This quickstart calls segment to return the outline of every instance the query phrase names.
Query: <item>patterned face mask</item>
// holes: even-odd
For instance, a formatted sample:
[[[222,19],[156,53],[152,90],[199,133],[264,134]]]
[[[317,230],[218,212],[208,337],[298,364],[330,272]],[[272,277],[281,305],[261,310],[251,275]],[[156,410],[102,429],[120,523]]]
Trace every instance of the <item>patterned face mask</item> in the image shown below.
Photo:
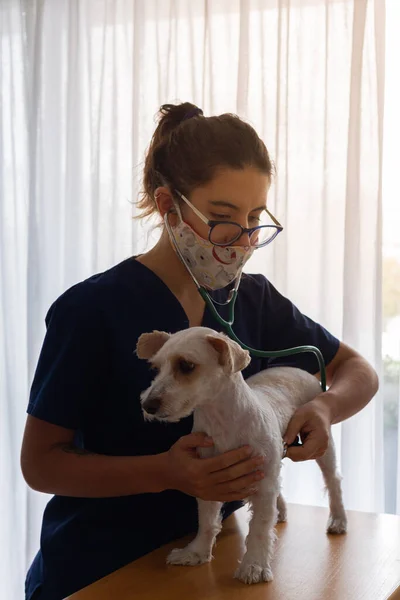
[[[178,224],[169,228],[175,240],[178,254],[187,268],[202,286],[210,290],[216,290],[224,288],[234,281],[241,273],[243,267],[252,255],[255,248],[251,246],[215,246],[210,241],[199,236],[183,219],[178,210],[179,220]]]

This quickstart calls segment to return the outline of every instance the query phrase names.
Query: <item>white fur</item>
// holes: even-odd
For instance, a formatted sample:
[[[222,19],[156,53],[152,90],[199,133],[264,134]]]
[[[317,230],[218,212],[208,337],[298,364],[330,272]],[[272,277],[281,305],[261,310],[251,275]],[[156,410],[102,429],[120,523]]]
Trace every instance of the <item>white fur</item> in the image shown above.
[[[145,334],[138,341],[137,352],[139,357],[148,358],[160,370],[151,385],[141,396],[145,418],[175,422],[194,412],[194,431],[204,432],[213,438],[214,446],[210,449],[201,449],[202,456],[213,456],[249,443],[256,454],[263,454],[265,478],[258,483],[258,491],[248,499],[252,512],[245,554],[235,576],[246,584],[272,580],[271,561],[275,536],[274,527],[277,521],[286,521],[286,504],[280,492],[280,471],[283,446],[282,437],[296,408],[311,400],[320,393],[320,386],[316,378],[302,370],[286,367],[270,368],[255,375],[245,381],[240,371],[250,360],[247,352],[230,339],[208,328],[194,327],[169,336],[164,334],[164,344],[159,348],[160,332]],[[198,500],[199,526],[197,536],[186,548],[172,550],[166,561],[171,564],[194,565],[210,561],[215,540],[221,528],[221,503]],[[334,444],[331,435],[328,450],[322,458],[317,459],[329,494],[330,514],[327,529],[329,533],[344,533],[348,525],[342,499],[341,478],[337,471]],[[177,356],[195,364],[195,371],[185,377],[176,377],[176,364]],[[155,415],[148,415],[144,410],[155,397],[161,402]],[[157,349],[151,358],[147,353],[152,341],[151,336],[157,336],[153,340]]]

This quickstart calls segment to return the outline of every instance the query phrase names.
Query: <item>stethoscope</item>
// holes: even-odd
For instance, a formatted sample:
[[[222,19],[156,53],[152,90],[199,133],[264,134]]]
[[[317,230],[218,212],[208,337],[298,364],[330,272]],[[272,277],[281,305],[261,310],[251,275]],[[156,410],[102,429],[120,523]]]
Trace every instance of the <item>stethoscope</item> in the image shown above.
[[[215,320],[223,327],[229,337],[240,345],[244,349],[248,351],[252,357],[262,358],[277,357],[283,357],[308,352],[312,352],[317,358],[321,380],[322,391],[326,392],[326,373],[324,361],[321,351],[317,347],[309,345],[304,346],[300,346],[278,351],[263,351],[252,348],[241,341],[236,335],[233,330],[235,305],[242,274],[242,269],[237,275],[234,286],[229,292],[226,302],[214,302],[207,291],[198,281],[187,264],[177,244],[170,225],[168,221],[168,212],[164,217],[164,222],[172,242],[179,257],[186,268],[196,286],[199,293],[203,299]],[[228,306],[228,320],[224,319],[219,313],[215,305]]]

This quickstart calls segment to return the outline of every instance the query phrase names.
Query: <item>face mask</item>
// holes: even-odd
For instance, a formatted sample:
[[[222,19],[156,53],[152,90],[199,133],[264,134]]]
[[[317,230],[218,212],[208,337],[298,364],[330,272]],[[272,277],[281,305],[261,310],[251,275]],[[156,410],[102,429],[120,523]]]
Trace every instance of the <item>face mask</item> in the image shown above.
[[[201,285],[210,290],[216,290],[224,288],[235,280],[241,272],[243,267],[252,255],[255,248],[250,246],[215,246],[210,241],[203,238],[196,233],[188,224],[183,221],[179,214],[179,223],[175,226],[169,226],[176,243],[178,254],[188,269],[194,276]]]

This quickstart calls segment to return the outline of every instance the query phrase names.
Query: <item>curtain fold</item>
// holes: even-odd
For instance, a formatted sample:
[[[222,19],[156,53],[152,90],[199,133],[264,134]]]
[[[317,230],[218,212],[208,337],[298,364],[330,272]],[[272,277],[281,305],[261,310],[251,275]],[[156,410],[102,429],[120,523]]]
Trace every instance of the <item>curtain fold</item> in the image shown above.
[[[381,218],[381,161],[382,147],[379,131],[380,120],[378,98],[382,92],[378,87],[378,69],[380,33],[367,20],[375,8],[366,0],[354,4],[354,12],[350,74],[346,193],[344,231],[343,308],[343,338],[366,357],[381,372],[381,295],[368,281],[381,281]],[[343,463],[342,469],[344,490],[350,502],[363,510],[370,510],[372,505],[380,511],[384,510],[383,459],[379,465],[379,457],[383,457],[383,408],[380,391],[376,398],[360,413],[351,420],[342,424],[341,450],[346,459]]]

